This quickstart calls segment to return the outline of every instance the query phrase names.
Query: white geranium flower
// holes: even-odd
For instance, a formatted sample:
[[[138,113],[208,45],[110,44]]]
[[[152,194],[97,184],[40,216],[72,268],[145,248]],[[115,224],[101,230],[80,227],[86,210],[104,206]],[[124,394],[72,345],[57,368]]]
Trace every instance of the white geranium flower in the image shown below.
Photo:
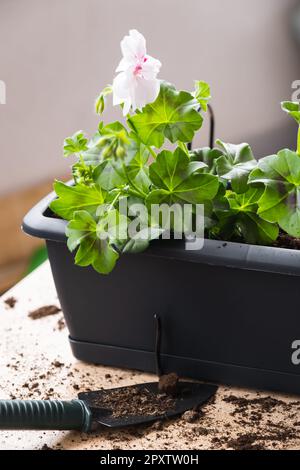
[[[113,105],[123,104],[123,115],[127,115],[131,107],[133,110],[140,109],[148,103],[154,102],[159,93],[160,87],[159,81],[156,77],[159,72],[161,65],[160,61],[146,54],[146,41],[143,35],[136,30],[130,30],[129,36],[125,36],[121,42],[121,49],[123,56],[115,72],[120,72],[115,78],[113,82]]]

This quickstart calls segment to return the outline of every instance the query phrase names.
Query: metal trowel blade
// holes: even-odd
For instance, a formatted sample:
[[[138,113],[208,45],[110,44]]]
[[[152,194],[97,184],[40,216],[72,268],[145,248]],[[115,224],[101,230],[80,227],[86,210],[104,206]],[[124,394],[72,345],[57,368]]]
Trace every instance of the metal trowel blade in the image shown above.
[[[159,395],[158,386],[157,382],[141,384],[126,387],[79,393],[78,398],[86,402],[92,413],[93,418],[93,422],[110,428],[118,428],[135,425],[149,423],[162,419],[170,418],[181,414],[188,410],[197,409],[211,398],[217,392],[217,387],[213,385],[184,381],[178,382],[178,391],[176,397],[172,398],[172,405],[165,412],[161,412],[148,414],[140,414],[133,415],[132,412],[128,415],[124,414],[118,416],[117,410],[110,409],[106,404],[109,396],[116,393],[116,391],[132,391],[133,397],[135,392],[141,391],[155,395]]]

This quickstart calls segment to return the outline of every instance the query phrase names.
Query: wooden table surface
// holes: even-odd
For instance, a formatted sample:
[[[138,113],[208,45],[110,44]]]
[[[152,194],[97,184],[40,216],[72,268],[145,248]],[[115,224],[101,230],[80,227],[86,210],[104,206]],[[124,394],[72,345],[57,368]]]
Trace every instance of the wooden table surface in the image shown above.
[[[196,421],[190,422],[189,417],[181,417],[167,422],[119,431],[101,430],[93,435],[76,432],[30,431],[0,431],[0,449],[143,449],[147,450],[230,449],[300,449],[300,398],[220,386],[215,399],[207,404],[199,414],[193,417]],[[63,316],[61,312],[51,316],[34,320],[28,316],[29,312],[46,305],[59,305],[48,261],[0,298],[0,398],[33,398],[44,399],[59,398],[70,399],[76,397],[79,391],[104,387],[108,388],[154,380],[153,376],[135,371],[121,370],[79,362],[72,356],[68,341],[68,330],[63,325]],[[16,300],[15,307],[11,307],[4,301],[13,296]]]

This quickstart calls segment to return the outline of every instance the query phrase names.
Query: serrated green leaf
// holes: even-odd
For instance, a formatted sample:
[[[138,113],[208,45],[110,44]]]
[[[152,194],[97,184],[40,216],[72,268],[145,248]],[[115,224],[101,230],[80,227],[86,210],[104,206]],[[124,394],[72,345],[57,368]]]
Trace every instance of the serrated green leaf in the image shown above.
[[[207,200],[211,200],[217,193],[219,185],[218,178],[212,175],[199,172],[199,165],[194,166],[196,162],[191,162],[186,153],[178,147],[175,152],[164,150],[158,155],[156,161],[150,165],[149,172],[150,179],[154,185],[153,189],[147,199],[147,203],[158,203],[159,198],[163,202],[168,201],[170,204],[174,202],[186,202],[196,204],[200,204]]]
[[[68,236],[67,244],[70,251],[74,251],[83,240],[88,237],[90,232],[96,231],[96,223],[95,219],[91,214],[86,211],[82,210],[83,211],[78,211],[73,214],[73,219],[68,223],[66,231],[66,235]]]
[[[274,242],[278,236],[279,231],[278,226],[263,219],[257,214],[259,201],[263,193],[263,188],[251,188],[243,194],[238,194],[230,191],[225,194],[223,207],[221,204],[215,207],[217,215],[220,221],[220,233],[227,239],[233,238],[235,234],[240,234],[247,243],[254,244],[264,244],[268,245]]]
[[[110,244],[106,241],[101,240],[100,254],[96,256],[92,264],[94,269],[101,274],[109,274],[114,268],[119,257],[119,255]]]
[[[59,199],[54,200],[50,205],[51,210],[56,214],[66,220],[71,220],[75,211],[84,210],[93,214],[97,210],[98,206],[104,203],[104,193],[99,186],[95,185],[87,186],[78,184],[75,186],[69,186],[62,182],[56,181],[54,184],[54,189]]]
[[[150,241],[158,238],[163,233],[163,229],[158,227],[148,227],[141,230],[138,234],[131,237],[125,245],[123,249],[123,253],[139,253],[145,251],[149,247]]]
[[[88,148],[87,143],[88,141],[83,132],[84,131],[79,131],[75,133],[74,132],[73,136],[69,137],[64,140],[64,156],[67,157],[71,155],[75,155],[85,151]]]
[[[75,264],[84,267],[91,265],[98,272],[102,274],[107,274],[111,272],[114,267],[119,256],[107,239],[100,239],[97,234],[97,224],[94,218],[86,211],[78,211],[73,214],[73,219],[69,222],[66,230],[66,234],[68,238],[68,246],[71,252],[78,248],[75,257]]]
[[[239,194],[246,192],[248,188],[247,184],[249,175],[256,166],[257,162],[253,155],[251,148],[248,144],[244,143],[239,145],[235,145],[222,142],[221,140],[217,140],[217,144],[222,148],[223,155],[216,160],[216,170],[219,176],[230,182],[233,190]]]
[[[174,86],[166,82],[162,82],[159,95],[155,102],[145,106],[142,111],[133,116],[128,119],[128,123],[138,135],[140,139],[144,144],[160,148],[163,144],[165,138],[174,143],[178,141],[183,142],[189,142],[193,139],[195,131],[199,129],[202,125],[203,119],[199,113],[195,110],[196,101],[190,93],[183,91],[177,91]]]
[[[300,106],[299,102],[294,102],[286,101],[281,103],[282,110],[286,112],[292,117],[293,117],[298,124],[300,124]]]
[[[206,113],[209,100],[211,99],[210,88],[209,84],[203,81],[195,81],[195,90],[194,95],[203,111]]]
[[[150,155],[149,149],[140,141],[136,135],[132,133],[130,136],[131,141],[128,150],[125,160],[126,175],[129,183],[134,189],[138,191],[143,198],[148,194],[151,182],[149,178],[149,170],[147,165]]]
[[[281,228],[290,235],[296,237],[300,237],[300,158],[297,153],[286,149],[281,151],[276,155],[269,156],[259,161],[258,166],[250,175],[249,182],[254,185],[264,185],[265,189],[264,193],[259,202],[259,207],[258,214],[264,219],[270,222],[278,222]]]
[[[203,147],[205,148],[196,149],[190,152],[190,157],[192,161],[196,161],[203,162],[206,166],[207,167],[203,169],[203,172],[212,174],[217,175],[216,164],[217,160],[223,155],[222,151],[216,148],[212,149],[208,147]]]
[[[93,179],[95,183],[105,190],[109,191],[115,188],[119,188],[126,183],[126,176],[121,163],[112,159],[105,160],[97,166],[95,168],[93,172]]]
[[[123,246],[127,240],[128,236],[128,225],[129,221],[128,217],[120,213],[117,209],[109,208],[109,210],[104,212],[99,219],[97,226],[97,234],[100,239],[103,233],[105,233],[111,243],[117,246]]]

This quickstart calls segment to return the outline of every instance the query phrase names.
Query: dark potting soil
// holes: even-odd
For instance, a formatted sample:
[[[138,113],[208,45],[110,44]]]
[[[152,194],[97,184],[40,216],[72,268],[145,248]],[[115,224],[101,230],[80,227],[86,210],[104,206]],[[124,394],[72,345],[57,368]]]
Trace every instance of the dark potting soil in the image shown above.
[[[116,418],[131,416],[160,416],[175,408],[177,400],[165,394],[156,394],[151,392],[145,388],[133,389],[129,388],[122,388],[114,390],[104,390],[99,400],[99,404],[96,400],[93,404],[106,408],[112,409],[112,416]]]
[[[48,305],[50,306],[44,306],[39,308],[35,310],[30,312],[28,315],[32,320],[36,320],[39,319],[52,315],[59,313],[62,310],[56,306],[52,305]]]
[[[177,374],[175,373],[171,373],[166,375],[162,375],[159,379],[158,389],[160,393],[164,393],[168,395],[175,396],[177,395],[178,389],[178,384],[179,378]]]
[[[279,236],[274,245],[275,246],[281,248],[285,248],[289,249],[300,250],[300,238],[295,238],[285,233],[280,232]]]
[[[4,303],[10,307],[10,308],[14,308],[15,304],[17,303],[17,299],[15,297],[11,296],[12,297],[8,297],[5,301],[4,299]]]

